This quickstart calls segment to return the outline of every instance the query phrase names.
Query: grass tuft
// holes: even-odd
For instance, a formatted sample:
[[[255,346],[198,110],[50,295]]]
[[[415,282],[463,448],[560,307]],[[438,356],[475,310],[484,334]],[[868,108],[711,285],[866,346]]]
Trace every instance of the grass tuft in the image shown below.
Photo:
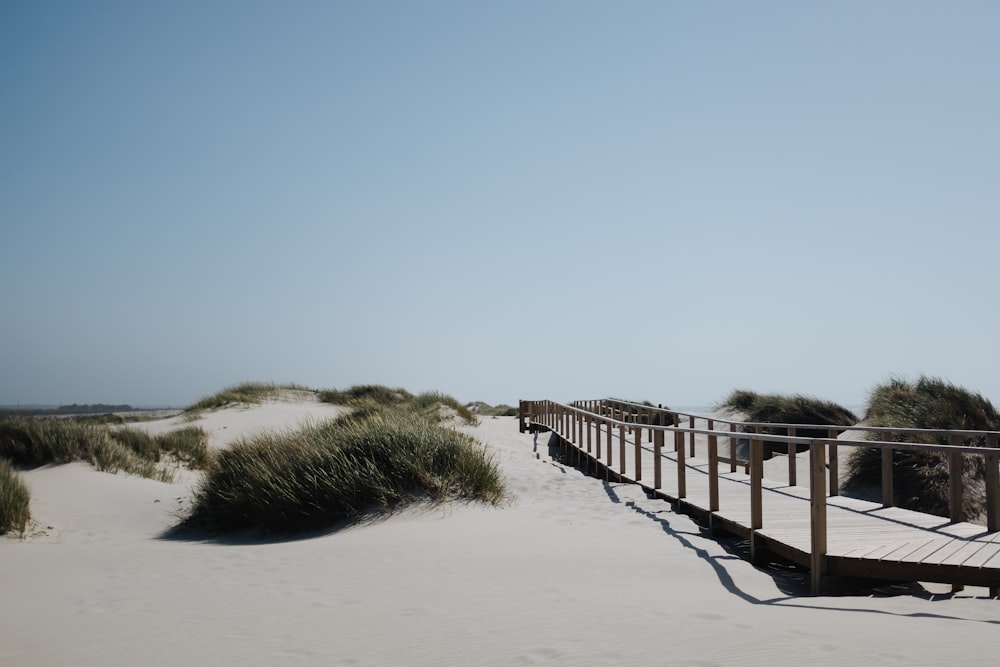
[[[250,530],[262,533],[288,533],[329,528],[342,521],[354,521],[371,512],[383,512],[424,497],[438,501],[454,496],[496,504],[504,497],[504,484],[495,461],[470,436],[445,428],[414,408],[380,408],[370,399],[360,412],[286,433],[265,433],[236,443],[231,449],[221,452],[209,467],[195,495],[192,512],[183,525],[216,533]]]
[[[29,506],[30,502],[30,494],[28,488],[8,460],[0,459],[0,534],[14,532],[24,535],[30,516]]]
[[[465,404],[473,415],[480,416],[498,417],[503,416],[518,416],[519,412],[518,407],[513,406],[506,404],[501,404],[494,406],[482,401],[476,401]]]
[[[854,413],[836,403],[805,395],[762,394],[742,389],[735,390],[717,406],[739,411],[745,413],[749,422],[843,426],[855,425],[859,420]],[[801,437],[824,438],[828,436],[828,429],[796,429],[796,435]],[[788,453],[788,443],[773,442],[765,442],[767,454],[780,453]],[[767,427],[763,432],[783,436],[788,434],[788,429],[781,427]],[[799,450],[808,448],[803,444]]]
[[[84,460],[103,472],[122,472],[167,482],[173,481],[172,471],[157,465],[165,455],[171,455],[195,468],[204,467],[209,459],[207,434],[199,427],[188,427],[154,437],[142,431],[125,428],[113,428],[102,424],[82,423],[72,419],[35,419],[16,418],[0,421],[0,457],[16,464],[33,466]]]
[[[246,382],[226,388],[214,394],[204,397],[184,410],[189,413],[198,411],[214,409],[235,403],[258,404],[266,400],[279,397],[282,391],[288,390],[305,391],[313,391],[306,387],[295,384],[282,384],[255,382]]]
[[[895,377],[871,391],[865,422],[873,426],[905,428],[1000,431],[1000,415],[991,403],[980,394],[957,386],[939,378],[920,376],[915,383]],[[950,516],[948,456],[942,453],[900,450],[893,453],[894,499],[898,506],[941,516]],[[881,488],[881,450],[856,448],[848,458],[846,490],[868,487]],[[984,473],[985,465],[983,457],[965,455],[963,459],[963,480],[966,491],[963,510],[967,517],[976,518],[985,511]],[[892,441],[932,444],[951,444],[945,438],[928,434],[892,434]],[[968,438],[964,444],[970,446],[986,446],[984,438]],[[874,439],[888,439],[887,434],[873,434]]]
[[[382,406],[394,406],[409,403],[415,397],[408,391],[401,388],[391,388],[381,385],[356,385],[346,390],[327,389],[318,391],[319,401],[338,405],[353,406],[361,402],[367,402]]]

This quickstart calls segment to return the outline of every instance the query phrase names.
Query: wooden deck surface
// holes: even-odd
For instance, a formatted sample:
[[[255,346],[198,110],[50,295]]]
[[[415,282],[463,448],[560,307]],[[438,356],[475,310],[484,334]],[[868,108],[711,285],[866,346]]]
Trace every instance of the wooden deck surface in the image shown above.
[[[659,487],[654,484],[655,457],[650,431],[642,428],[637,456],[634,430],[625,434],[624,460],[618,428],[611,429],[611,465],[608,461],[608,434],[605,426],[591,425],[567,429],[558,435],[567,442],[570,461],[626,481],[636,482],[667,500],[680,502],[681,508],[707,519],[711,525],[751,539],[752,545],[810,567],[810,489],[765,476],[763,480],[763,520],[761,528],[751,531],[750,477],[741,469],[730,473],[730,463],[719,464],[719,510],[710,513],[707,435],[685,434],[685,493],[679,493],[677,455],[672,439],[661,450]],[[833,575],[988,586],[994,594],[1000,583],[1000,533],[988,533],[984,526],[970,523],[952,523],[946,518],[841,496],[827,498],[827,532],[826,571]],[[781,454],[769,463],[767,475],[787,466],[787,457]],[[719,456],[728,456],[728,438],[719,438]],[[695,436],[695,456],[690,457],[690,437]],[[797,481],[808,485],[809,478],[800,474]],[[699,420],[695,427],[707,428],[706,420]],[[600,456],[597,451],[599,428]],[[797,456],[808,460],[808,453]]]

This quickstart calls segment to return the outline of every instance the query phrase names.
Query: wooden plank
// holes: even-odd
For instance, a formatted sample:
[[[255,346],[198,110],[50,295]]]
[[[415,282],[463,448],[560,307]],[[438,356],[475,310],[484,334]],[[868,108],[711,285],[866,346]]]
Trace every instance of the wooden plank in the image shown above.
[[[966,542],[959,539],[953,539],[934,552],[928,555],[919,561],[921,564],[928,565],[932,564],[937,565],[943,564],[946,559],[960,549],[965,546]]]
[[[997,546],[984,541],[978,541],[974,540],[966,543],[958,550],[943,560],[941,564],[946,565],[962,565],[968,560],[974,557],[985,548],[987,553],[997,553],[998,549]],[[985,561],[989,559],[981,559]]]
[[[982,526],[947,519],[854,499],[832,497],[814,506],[811,490],[763,477],[763,466],[752,460],[746,474],[734,472],[719,474],[716,435],[707,433],[684,436],[684,431],[675,431],[677,451],[672,457],[663,453],[662,430],[650,428],[651,447],[643,447],[639,421],[654,422],[650,416],[639,412],[635,427],[619,425],[619,473],[625,480],[641,480],[644,467],[651,456],[660,487],[675,482],[684,494],[685,507],[707,514],[713,512],[725,527],[751,537],[753,550],[758,543],[796,560],[813,552],[807,563],[820,573],[824,564],[813,544],[813,510],[821,508],[826,515],[827,553],[837,564],[837,572],[867,572],[871,576],[905,576],[913,573],[937,582],[951,576],[954,584],[1000,585],[1000,532],[986,533]],[[601,429],[606,425],[607,445],[612,445],[612,425],[559,405],[541,401],[524,403],[525,419],[531,423],[552,423],[569,459],[588,466],[600,461]],[[709,445],[701,450],[708,459],[699,459],[688,454],[696,443]],[[687,415],[689,423],[713,432],[715,421],[695,421]],[[810,473],[825,478],[822,464],[814,469],[810,461]],[[606,453],[610,472],[614,448],[609,446]],[[631,418],[633,413],[620,409],[622,416]],[[753,502],[755,490],[761,494],[758,503]],[[663,462],[672,460],[677,464],[663,466]],[[627,450],[622,443],[631,443],[633,447]],[[591,409],[604,409],[598,402]],[[589,455],[596,447],[597,457]]]

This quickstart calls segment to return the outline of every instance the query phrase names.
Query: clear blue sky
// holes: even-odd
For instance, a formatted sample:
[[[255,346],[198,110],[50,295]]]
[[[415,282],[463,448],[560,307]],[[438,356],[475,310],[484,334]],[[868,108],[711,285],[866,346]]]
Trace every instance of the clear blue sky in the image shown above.
[[[376,383],[445,391],[463,400],[571,399],[618,395],[681,406],[713,404],[735,388],[806,393],[850,404],[863,403],[870,388],[891,376],[936,375],[1000,401],[998,274],[1000,233],[1000,3],[989,1],[690,2],[686,1],[323,2],[40,2],[11,0],[0,4],[0,404],[95,402],[183,405],[240,380],[293,381],[320,388]]]

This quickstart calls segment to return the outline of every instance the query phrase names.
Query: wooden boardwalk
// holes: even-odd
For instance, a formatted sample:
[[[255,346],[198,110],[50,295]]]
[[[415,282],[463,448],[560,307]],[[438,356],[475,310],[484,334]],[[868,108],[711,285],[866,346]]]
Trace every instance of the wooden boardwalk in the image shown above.
[[[836,454],[827,459],[828,445],[860,446],[862,442],[846,440],[809,441],[811,450],[793,457],[779,456],[764,463],[763,441],[719,423],[707,418],[684,415],[683,426],[655,426],[656,416],[634,424],[621,412],[610,418],[608,409],[591,401],[580,407],[544,402],[522,402],[522,428],[551,430],[560,438],[566,460],[601,476],[642,485],[650,493],[677,504],[679,509],[705,520],[713,531],[725,531],[750,540],[752,558],[759,561],[771,552],[812,570],[813,591],[819,593],[830,576],[951,583],[958,590],[964,585],[988,586],[991,596],[1000,595],[1000,531],[980,525],[836,495]],[[734,455],[740,440],[754,454],[743,460]],[[808,487],[788,482],[805,477]],[[995,510],[996,494],[990,493],[991,507]],[[990,456],[987,462],[996,467],[996,456]],[[795,473],[805,463],[805,475]],[[768,434],[767,441],[783,439]]]

